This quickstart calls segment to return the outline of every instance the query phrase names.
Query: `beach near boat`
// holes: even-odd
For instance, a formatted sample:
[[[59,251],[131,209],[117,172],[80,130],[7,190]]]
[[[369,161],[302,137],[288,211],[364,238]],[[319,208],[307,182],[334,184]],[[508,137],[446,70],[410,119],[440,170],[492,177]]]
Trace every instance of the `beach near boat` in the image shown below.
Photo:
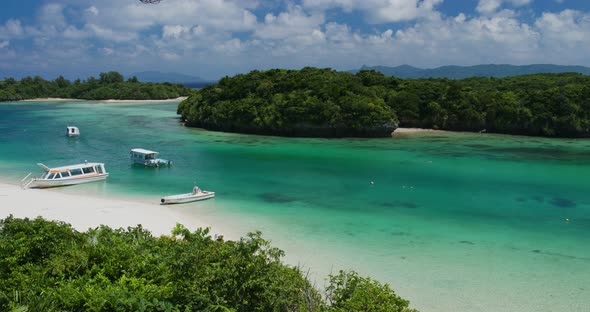
[[[94,228],[104,225],[114,228],[124,228],[137,226],[138,224],[152,232],[153,236],[168,235],[178,222],[193,230],[200,227],[213,227],[212,235],[222,233],[217,226],[193,219],[189,219],[155,202],[151,203],[137,201],[99,197],[100,196],[66,194],[57,189],[22,189],[17,185],[0,182],[0,199],[2,203],[0,210],[0,218],[5,218],[10,215],[21,218],[31,218],[42,217],[48,220],[63,221],[70,224],[79,231],[85,231],[90,228]],[[223,233],[228,238],[239,238],[239,235],[234,235],[226,229]]]
[[[0,144],[0,180],[13,184],[0,195],[0,210],[4,217],[12,213],[17,217],[40,215],[52,220],[62,220],[81,230],[104,224],[113,227],[135,226],[140,223],[156,235],[168,234],[178,221],[193,230],[200,226],[212,226],[212,234],[222,234],[230,240],[257,229],[278,248],[285,250],[285,262],[311,270],[315,281],[321,285],[329,273],[348,268],[388,284],[421,311],[587,311],[588,252],[587,245],[588,230],[587,157],[590,147],[586,141],[453,132],[409,136],[398,139],[344,139],[338,140],[289,138],[221,133],[179,126],[175,103],[102,105],[92,101],[59,103],[9,103],[0,105],[0,128],[6,141]],[[57,166],[86,161],[103,161],[110,175],[107,181],[62,188],[22,191],[16,185],[28,172],[39,173],[37,162]],[[216,191],[216,199],[185,205],[159,206],[161,196],[188,192],[196,181],[200,187]],[[138,146],[157,150],[174,161],[174,166],[156,169],[133,165],[127,152]],[[76,138],[65,137],[62,128],[73,120],[83,134]]]

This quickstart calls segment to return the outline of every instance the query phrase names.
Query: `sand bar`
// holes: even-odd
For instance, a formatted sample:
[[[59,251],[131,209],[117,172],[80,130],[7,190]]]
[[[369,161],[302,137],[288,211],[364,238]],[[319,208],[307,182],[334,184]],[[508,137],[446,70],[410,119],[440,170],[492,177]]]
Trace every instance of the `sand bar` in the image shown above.
[[[145,228],[151,231],[154,236],[168,235],[177,223],[181,223],[193,231],[199,227],[212,227],[212,233],[221,233],[218,228],[192,218],[188,219],[168,207],[153,203],[138,202],[115,198],[94,197],[90,195],[76,195],[60,193],[57,189],[22,189],[17,185],[0,182],[0,218],[5,218],[11,214],[20,218],[33,218],[40,216],[46,219],[62,221],[69,223],[77,230],[82,231],[97,227],[102,224],[115,228],[134,226],[140,224]],[[224,232],[229,239],[236,239],[229,236]]]
[[[398,128],[394,131],[394,135],[396,133],[406,134],[419,133],[439,133],[446,132],[448,131],[442,130],[431,129],[417,128]]]

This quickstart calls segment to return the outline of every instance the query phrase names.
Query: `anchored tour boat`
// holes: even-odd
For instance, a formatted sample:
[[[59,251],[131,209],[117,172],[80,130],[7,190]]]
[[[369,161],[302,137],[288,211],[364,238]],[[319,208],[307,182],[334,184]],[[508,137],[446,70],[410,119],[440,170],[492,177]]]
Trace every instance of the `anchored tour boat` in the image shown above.
[[[32,173],[29,173],[21,182],[21,186],[24,188],[33,187],[44,188],[62,186],[86,183],[104,180],[108,177],[109,173],[106,171],[103,163],[87,163],[51,168],[41,163],[37,164],[44,169],[44,173],[39,177],[30,178]]]
[[[163,159],[156,157],[160,154],[157,152],[148,150],[141,148],[136,148],[131,150],[130,154],[131,158],[135,163],[145,165],[143,166],[158,167],[164,165],[170,165],[173,163],[169,160]]]
[[[75,137],[80,136],[80,132],[78,128],[74,126],[67,126],[66,129],[66,135],[69,137]]]
[[[196,186],[193,188],[193,192],[189,193],[175,195],[167,196],[161,198],[161,204],[177,204],[203,200],[215,197],[215,192],[205,191]]]

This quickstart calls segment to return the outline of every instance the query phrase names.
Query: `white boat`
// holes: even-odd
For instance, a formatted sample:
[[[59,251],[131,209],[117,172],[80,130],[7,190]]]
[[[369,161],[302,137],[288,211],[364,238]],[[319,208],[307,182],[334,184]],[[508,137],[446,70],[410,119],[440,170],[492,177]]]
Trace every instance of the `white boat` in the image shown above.
[[[66,129],[66,135],[69,137],[76,137],[80,135],[80,132],[78,128],[74,126],[67,126]]]
[[[148,166],[153,167],[157,167],[165,165],[170,165],[173,163],[170,161],[165,159],[157,158],[159,154],[158,152],[154,151],[147,150],[142,148],[133,148],[130,153],[131,158],[135,163],[143,165],[147,167]]]
[[[166,196],[161,198],[161,204],[178,204],[191,202],[203,200],[215,197],[215,192],[204,191],[195,186],[193,189],[193,192],[189,193],[174,195]]]
[[[37,164],[44,169],[44,173],[39,177],[29,179],[30,174],[21,181],[22,188],[33,187],[44,188],[80,184],[104,180],[108,177],[109,173],[106,171],[103,163],[87,163],[58,167],[50,168],[41,163]]]

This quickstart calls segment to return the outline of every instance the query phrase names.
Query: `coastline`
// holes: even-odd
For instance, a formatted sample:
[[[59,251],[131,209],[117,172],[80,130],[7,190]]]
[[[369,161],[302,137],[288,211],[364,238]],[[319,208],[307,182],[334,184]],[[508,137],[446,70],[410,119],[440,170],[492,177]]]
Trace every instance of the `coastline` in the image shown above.
[[[123,228],[140,225],[150,231],[154,236],[169,235],[177,223],[181,223],[191,231],[201,228],[211,227],[211,236],[222,233],[227,239],[237,239],[240,235],[234,235],[229,231],[221,231],[216,225],[208,224],[202,220],[196,220],[192,218],[188,218],[167,206],[118,198],[109,198],[89,195],[85,193],[80,195],[63,193],[52,189],[22,189],[17,185],[8,183],[0,180],[0,199],[2,203],[0,210],[0,218],[5,218],[12,214],[16,218],[35,218],[40,216],[48,220],[62,221],[71,224],[77,231],[83,231],[103,225],[113,228]]]
[[[399,127],[392,133],[392,137],[402,137],[410,135],[425,134],[437,134],[453,132],[454,131],[440,130],[421,128],[407,128]]]
[[[29,99],[17,101],[18,102],[64,102],[83,101],[103,103],[154,103],[171,102],[175,102],[184,100],[188,97],[184,96],[182,97],[174,98],[170,99],[152,100],[119,100],[115,99],[97,100],[76,99],[72,98],[39,98]]]

